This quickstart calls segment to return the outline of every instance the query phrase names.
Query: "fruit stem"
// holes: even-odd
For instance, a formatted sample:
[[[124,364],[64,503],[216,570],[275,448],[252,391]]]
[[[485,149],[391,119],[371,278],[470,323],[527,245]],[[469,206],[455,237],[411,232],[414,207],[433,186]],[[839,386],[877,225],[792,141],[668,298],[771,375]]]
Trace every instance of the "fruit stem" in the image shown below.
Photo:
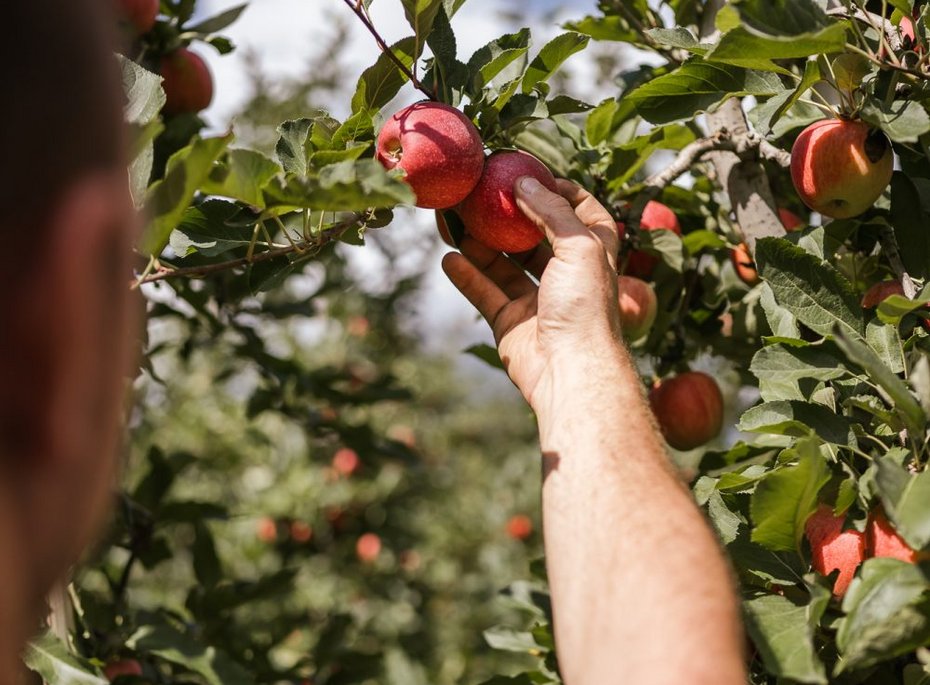
[[[357,3],[352,0],[344,0],[345,3],[359,19],[371,34],[374,38],[380,50],[393,61],[399,70],[404,74],[417,90],[421,91],[429,100],[434,101],[436,100],[435,94],[431,92],[423,86],[417,78],[413,70],[403,63],[395,53],[393,52],[379,33],[368,15],[363,4],[360,0]]]

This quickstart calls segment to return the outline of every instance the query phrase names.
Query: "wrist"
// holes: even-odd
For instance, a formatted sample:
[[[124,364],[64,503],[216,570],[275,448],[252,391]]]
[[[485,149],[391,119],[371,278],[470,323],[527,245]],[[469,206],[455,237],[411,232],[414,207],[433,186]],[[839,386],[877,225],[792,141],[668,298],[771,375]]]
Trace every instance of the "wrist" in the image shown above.
[[[608,431],[618,424],[621,416],[630,411],[647,412],[641,378],[623,344],[614,340],[607,344],[590,346],[583,354],[576,350],[551,356],[535,390],[530,404],[537,417],[542,445],[545,450],[550,441],[569,439],[582,425],[584,430]]]

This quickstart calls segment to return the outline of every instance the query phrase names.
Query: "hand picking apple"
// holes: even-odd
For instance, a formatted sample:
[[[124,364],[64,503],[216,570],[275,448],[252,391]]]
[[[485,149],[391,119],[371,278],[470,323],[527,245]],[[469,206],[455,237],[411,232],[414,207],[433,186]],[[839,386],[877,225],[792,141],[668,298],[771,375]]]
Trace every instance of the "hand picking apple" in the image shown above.
[[[549,241],[511,258],[466,234],[459,253],[446,254],[442,265],[452,281],[489,322],[507,372],[536,413],[544,462],[543,507],[547,567],[552,595],[560,667],[566,683],[613,683],[622,661],[626,682],[674,682],[674,674],[688,674],[688,683],[744,683],[737,601],[729,583],[727,566],[712,535],[669,460],[623,336],[637,336],[655,307],[651,287],[637,279],[617,278],[618,223],[591,194],[567,180],[555,180],[553,192],[546,180],[512,174],[514,204]],[[700,444],[720,432],[723,400],[713,379],[686,374],[665,383],[655,403],[670,444],[683,448]],[[701,412],[691,416],[688,393],[700,395]],[[491,212],[472,197],[465,212]],[[686,392],[669,405],[664,398],[681,386]],[[693,625],[706,626],[697,640]],[[632,664],[620,652],[637,654]],[[673,652],[664,649],[669,640],[677,646]],[[512,160],[515,152],[497,159]],[[648,561],[662,557],[661,566]]]

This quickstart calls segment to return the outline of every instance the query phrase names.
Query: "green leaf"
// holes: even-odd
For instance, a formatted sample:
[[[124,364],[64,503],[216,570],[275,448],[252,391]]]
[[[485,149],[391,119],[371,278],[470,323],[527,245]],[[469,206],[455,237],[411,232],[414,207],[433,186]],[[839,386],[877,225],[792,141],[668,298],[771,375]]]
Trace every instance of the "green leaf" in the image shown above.
[[[253,230],[251,226],[238,225],[229,221],[240,211],[238,207],[231,202],[215,199],[187,209],[177,229],[171,233],[170,242],[172,249],[178,257],[183,258],[198,253],[208,257],[215,257],[239,248],[246,249],[251,242]]]
[[[584,49],[590,40],[588,36],[573,32],[569,32],[558,36],[546,44],[531,62],[524,76],[522,83],[522,92],[526,94],[531,92],[536,85],[546,80],[572,55]]]
[[[40,675],[43,681],[49,685],[107,685],[108,681],[98,675],[96,671],[89,663],[73,654],[68,649],[59,639],[48,631],[28,644],[23,657],[26,666],[32,671]]]
[[[618,16],[611,16],[595,17],[589,16],[579,21],[567,23],[564,28],[587,35],[598,41],[615,41],[636,44],[642,44],[642,36],[625,20]]]
[[[800,338],[800,333],[797,321],[793,314],[776,302],[771,288],[768,284],[763,282],[760,288],[760,303],[773,334],[778,337],[794,339]]]
[[[884,131],[892,141],[903,143],[917,143],[920,136],[930,131],[930,117],[922,104],[915,101],[897,101],[889,105],[874,99],[867,99],[860,113],[862,120]]]
[[[759,651],[768,672],[775,676],[799,683],[826,684],[827,680],[824,667],[816,653],[810,619],[811,607],[799,605],[780,595],[763,595],[743,603],[746,626],[753,643]]]
[[[177,664],[200,675],[208,685],[250,685],[255,681],[241,666],[215,647],[202,645],[194,636],[180,631],[167,624],[141,626],[127,641],[127,646],[131,649],[155,655],[169,662]]]
[[[277,130],[280,135],[275,148],[275,152],[279,162],[285,171],[303,176],[307,175],[309,158],[312,151],[312,145],[309,134],[314,124],[314,120],[309,118],[286,121],[279,125]]]
[[[899,325],[902,319],[907,315],[916,310],[925,309],[930,302],[930,288],[925,287],[913,301],[901,295],[891,295],[881,302],[876,309],[879,319],[893,328]],[[930,312],[919,312],[925,315],[930,315]]]
[[[378,110],[392,100],[407,81],[407,77],[386,53],[382,53],[374,64],[363,72],[358,81],[356,89],[351,101],[352,112],[356,113],[366,110]],[[407,37],[390,46],[390,50],[407,68],[411,67],[418,54],[417,41],[415,37]]]
[[[625,98],[634,104],[638,113],[652,124],[661,124],[683,119],[690,119],[699,111],[707,111],[731,97],[739,97],[747,95],[768,96],[781,92],[783,87],[777,75],[771,73],[751,71],[728,65],[706,62],[694,58],[670,73],[656,78],[628,93]]]
[[[837,643],[842,657],[837,666],[837,673],[860,669],[911,651],[924,644],[930,637],[930,603],[925,595],[930,586],[927,578],[919,568],[912,564],[891,558],[875,558],[865,561],[842,601],[846,615],[838,624]]]
[[[757,241],[755,258],[760,275],[771,287],[777,303],[818,334],[828,336],[837,325],[852,338],[864,342],[864,318],[856,293],[849,282],[833,267],[782,238],[764,238]]]
[[[225,159],[216,165],[201,189],[204,192],[237,200],[252,207],[263,208],[265,204],[263,190],[272,179],[282,171],[277,163],[258,152],[246,149],[235,149],[229,151]]]
[[[415,197],[410,187],[396,175],[388,173],[375,159],[351,160],[326,166],[308,178],[289,177],[286,181],[274,180],[267,188],[266,195],[270,205],[331,211],[359,211],[374,207],[388,208],[401,204],[414,204]]]
[[[116,55],[120,67],[122,80],[122,87],[126,101],[124,108],[124,116],[128,123],[144,126],[154,120],[159,114],[165,102],[165,95],[161,84],[163,79],[158,75],[148,71],[134,62],[120,55]]]
[[[839,445],[853,445],[855,438],[848,420],[822,405],[794,400],[780,400],[764,403],[751,408],[742,415],[738,429],[745,432],[764,433],[800,437],[815,435],[827,442]]]
[[[234,138],[230,133],[220,137],[194,140],[191,144],[175,153],[168,161],[164,178],[151,185],[146,196],[145,207],[150,217],[150,221],[140,240],[139,249],[143,254],[158,255],[167,243],[172,230],[176,227],[195,194],[206,180],[215,162]]]
[[[483,88],[515,61],[523,59],[524,61],[529,48],[530,36],[529,29],[525,28],[514,34],[506,34],[490,42],[475,52],[468,62],[468,70],[473,76],[470,92],[474,95],[478,95]],[[521,67],[520,74],[524,71]]]
[[[930,471],[913,474],[888,457],[877,460],[878,470],[876,479],[879,493],[886,511],[897,531],[913,549],[920,550],[930,545]]]
[[[922,435],[926,424],[926,418],[918,401],[911,393],[903,381],[888,368],[869,347],[848,336],[845,331],[837,329],[835,335],[837,344],[849,360],[863,368],[868,376],[884,390],[896,411],[913,435]]]
[[[921,196],[913,180],[902,171],[894,171],[891,183],[891,221],[902,260],[908,272],[915,277],[924,278],[930,277],[930,231],[927,230],[928,216],[922,209]]]
[[[785,72],[785,68],[776,64],[770,60],[795,59],[823,53],[832,53],[842,51],[846,43],[846,29],[844,24],[836,23],[815,32],[788,36],[775,36],[761,34],[745,26],[740,26],[723,35],[716,47],[705,56],[707,60],[746,68]]]
[[[505,368],[499,356],[497,349],[487,344],[474,345],[464,350],[464,352],[480,359],[491,366],[502,370]]]
[[[818,0],[743,0],[737,5],[739,12],[739,20],[757,33],[775,36],[795,36],[837,23],[825,14]]]
[[[419,45],[423,44],[430,33],[438,12],[442,7],[442,0],[401,0],[401,4],[404,10],[404,14],[413,31]]]
[[[812,345],[797,347],[780,344],[773,344],[760,349],[753,358],[749,369],[759,380],[798,380],[806,378],[812,378],[822,381],[834,380],[849,374],[841,359],[822,346]]]
[[[768,474],[758,485],[751,498],[750,512],[754,525],[751,541],[774,551],[786,551],[799,550],[806,520],[816,507],[819,490],[830,480],[830,471],[816,441],[805,440],[799,442],[796,447],[799,458],[797,464],[776,469]]]
[[[646,30],[646,34],[654,41],[660,45],[672,48],[684,50],[700,56],[703,56],[713,48],[713,44],[700,43],[690,31],[682,26],[671,28],[659,28]]]
[[[201,21],[194,25],[185,27],[185,31],[203,34],[211,34],[221,31],[234,23],[248,6],[248,2],[235,6],[213,17]]]

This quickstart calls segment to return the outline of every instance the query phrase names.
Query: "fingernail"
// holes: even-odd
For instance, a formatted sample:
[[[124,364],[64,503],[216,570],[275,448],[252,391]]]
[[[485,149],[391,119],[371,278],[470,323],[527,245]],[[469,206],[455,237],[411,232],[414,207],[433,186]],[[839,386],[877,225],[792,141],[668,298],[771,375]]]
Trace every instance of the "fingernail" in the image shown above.
[[[542,186],[535,178],[527,176],[520,179],[519,184],[522,191],[527,194],[532,194],[537,192],[542,189]]]

